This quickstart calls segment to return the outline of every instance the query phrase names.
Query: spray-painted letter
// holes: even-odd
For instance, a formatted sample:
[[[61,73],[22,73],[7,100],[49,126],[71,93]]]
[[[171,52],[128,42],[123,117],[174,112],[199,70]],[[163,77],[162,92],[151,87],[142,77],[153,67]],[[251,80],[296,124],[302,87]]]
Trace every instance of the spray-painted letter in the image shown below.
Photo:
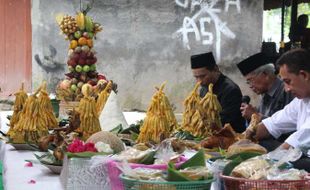
[[[201,36],[206,36],[206,38],[202,40],[202,42],[204,45],[208,45],[213,44],[213,34],[211,32],[207,32],[206,29],[205,25],[208,23],[209,25],[211,22],[211,18],[209,17],[202,17],[201,19],[200,17],[199,23],[200,21],[200,26]]]
[[[187,8],[188,6],[188,2],[189,4],[188,0],[184,0],[183,2],[180,2],[180,0],[175,0],[176,4],[184,8]]]
[[[188,33],[194,32],[195,34],[196,41],[200,41],[201,40],[199,31],[197,26],[196,25],[195,21],[189,17],[185,17],[183,21],[182,34],[183,38],[183,42],[184,46],[186,46],[189,50],[190,48],[189,46]]]
[[[230,5],[235,5],[239,14],[241,11],[240,4],[240,0],[225,0],[225,12],[229,12],[228,11]]]

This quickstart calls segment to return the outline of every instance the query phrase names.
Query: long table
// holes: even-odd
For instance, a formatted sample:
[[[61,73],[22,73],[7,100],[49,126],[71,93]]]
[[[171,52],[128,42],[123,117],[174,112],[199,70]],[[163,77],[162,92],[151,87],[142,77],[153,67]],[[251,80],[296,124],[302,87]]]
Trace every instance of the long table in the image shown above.
[[[50,190],[62,190],[63,188],[60,182],[59,175],[52,173],[49,169],[42,165],[38,163],[34,163],[32,167],[26,167],[25,164],[28,163],[24,160],[36,160],[35,156],[33,151],[23,150],[17,150],[9,144],[6,144],[0,141],[0,159],[3,163],[3,182],[5,190]],[[133,112],[124,112],[125,120],[130,124],[134,123],[138,120],[145,118],[145,113]],[[9,122],[6,117],[12,114],[12,111],[7,111],[3,112],[0,112],[0,130],[6,133],[8,130],[7,122],[8,124]]]

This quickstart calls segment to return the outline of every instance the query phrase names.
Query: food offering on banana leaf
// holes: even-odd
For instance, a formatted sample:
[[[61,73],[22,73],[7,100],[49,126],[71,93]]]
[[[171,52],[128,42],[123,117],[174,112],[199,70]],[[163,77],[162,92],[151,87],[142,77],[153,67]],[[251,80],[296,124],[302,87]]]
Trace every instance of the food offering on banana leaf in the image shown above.
[[[28,97],[21,113],[19,121],[16,123],[10,132],[9,139],[10,137],[10,142],[18,144],[28,143],[32,143],[35,144],[39,138],[48,134],[48,124],[44,121],[46,121],[44,118],[45,114],[41,104],[37,96],[41,89],[41,86],[34,94]]]
[[[96,88],[95,92],[98,94],[101,90],[103,90],[108,81],[104,75],[97,72],[96,64],[97,62],[96,52],[94,48],[94,41],[98,32],[102,31],[102,26],[98,23],[94,22],[92,18],[89,16],[87,14],[90,9],[76,13],[78,14],[74,16],[67,15],[63,15],[59,14],[56,19],[62,32],[70,42],[69,45],[68,58],[67,62],[69,73],[65,74],[66,78],[58,84],[56,91],[57,95],[57,99],[61,100],[70,101],[79,101],[83,96],[81,91],[84,84],[89,84]],[[117,88],[114,82],[113,89]]]
[[[28,97],[28,96],[24,89],[24,83],[22,83],[22,85],[19,91],[14,94],[16,98],[15,97],[14,108],[13,114],[10,120],[10,127],[8,133],[9,136],[12,135],[12,130],[16,124],[19,120],[26,101]]]
[[[180,127],[181,131],[186,131],[193,135],[193,136],[201,138],[205,138],[211,136],[222,128],[222,125],[220,119],[221,106],[216,96],[213,92],[213,84],[210,84],[207,94],[201,99],[199,96],[197,91],[199,84],[196,84],[194,89],[184,103],[185,107],[185,111],[183,115],[183,120],[181,128]]]
[[[150,105],[146,114],[146,117],[140,130],[140,133],[137,140],[138,142],[143,143],[151,141],[151,142],[158,143],[167,138],[170,136],[171,132],[177,128],[178,128],[178,125],[170,104],[168,99],[163,90],[165,83],[160,86],[162,87],[157,89],[157,91],[152,98]]]
[[[79,104],[78,111],[80,115],[80,125],[78,129],[76,131],[80,133],[81,133],[82,137],[83,140],[87,140],[91,135],[100,131],[101,131],[101,129],[99,121],[99,116],[96,107],[96,103],[95,98],[90,96],[91,91],[92,89],[91,85],[87,84],[86,84],[82,86],[83,96],[85,96],[81,99]]]

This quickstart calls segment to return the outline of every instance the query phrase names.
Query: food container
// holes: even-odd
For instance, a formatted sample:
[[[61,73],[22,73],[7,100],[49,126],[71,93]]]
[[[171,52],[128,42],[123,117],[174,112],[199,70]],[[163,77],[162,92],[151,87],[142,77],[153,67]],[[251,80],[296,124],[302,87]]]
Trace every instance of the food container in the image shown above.
[[[302,180],[253,180],[228,176],[221,175],[220,178],[223,180],[224,184],[225,190],[255,190],[295,190],[309,190],[310,188],[310,180],[309,176]]]
[[[105,189],[106,190],[110,189],[109,186],[107,178],[108,171],[105,171],[105,169],[103,165],[96,167],[92,167],[92,165],[91,158],[78,158],[74,157],[69,159],[66,155],[63,162],[63,169],[62,169],[60,178],[63,188],[69,190],[101,190]]]
[[[151,190],[209,190],[213,181],[213,179],[208,180],[194,181],[188,181],[168,182],[158,181],[140,180],[132,179],[121,175],[120,177],[122,181],[124,186],[124,190],[140,190],[144,189]]]

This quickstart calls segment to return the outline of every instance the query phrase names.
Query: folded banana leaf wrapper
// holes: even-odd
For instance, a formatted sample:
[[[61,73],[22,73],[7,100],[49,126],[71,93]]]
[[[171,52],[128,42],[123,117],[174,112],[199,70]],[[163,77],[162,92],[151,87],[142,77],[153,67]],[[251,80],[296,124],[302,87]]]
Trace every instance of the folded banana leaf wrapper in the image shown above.
[[[213,175],[207,171],[207,167],[206,167],[204,151],[203,150],[199,150],[196,154],[177,168],[175,167],[173,163],[169,163],[167,173],[168,171],[167,177],[167,181],[187,181],[204,180],[208,180],[212,181],[213,179]],[[191,175],[195,173],[195,176]],[[199,175],[202,174],[204,175]]]
[[[57,160],[54,155],[50,152],[47,152],[41,155],[34,154],[34,155],[37,159],[38,161],[39,159],[40,163],[48,165],[62,166],[63,164],[62,160]]]

